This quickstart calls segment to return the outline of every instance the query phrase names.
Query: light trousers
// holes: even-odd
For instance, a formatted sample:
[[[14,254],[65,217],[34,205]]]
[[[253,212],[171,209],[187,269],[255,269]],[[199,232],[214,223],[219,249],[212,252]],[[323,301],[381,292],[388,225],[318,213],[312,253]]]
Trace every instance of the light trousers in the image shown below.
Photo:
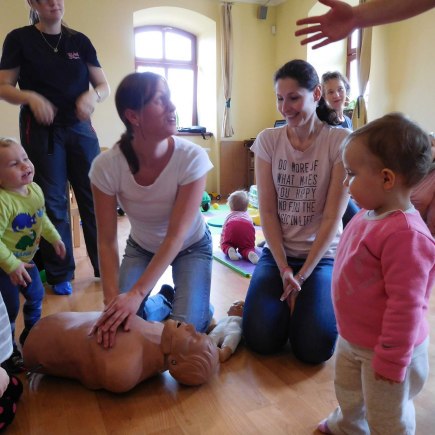
[[[413,402],[414,397],[421,391],[427,379],[429,367],[428,362],[428,339],[414,349],[411,362],[407,369],[405,380],[401,383],[391,383],[381,380],[376,380],[372,366],[373,350],[353,345],[339,336],[337,347],[335,369],[335,389],[339,406],[327,419],[328,428],[335,435],[411,435],[415,433],[415,410]]]

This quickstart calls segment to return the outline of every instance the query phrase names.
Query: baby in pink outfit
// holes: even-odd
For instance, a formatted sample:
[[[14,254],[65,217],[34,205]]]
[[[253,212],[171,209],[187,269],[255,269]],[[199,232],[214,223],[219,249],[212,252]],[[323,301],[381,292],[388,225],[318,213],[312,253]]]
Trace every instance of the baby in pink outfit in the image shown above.
[[[240,259],[238,253],[244,258],[254,264],[258,263],[258,256],[255,250],[255,228],[252,219],[247,211],[249,200],[247,192],[243,190],[239,190],[232,193],[229,197],[227,202],[230,208],[231,212],[226,218],[223,225],[220,244],[222,250],[231,260],[236,261]]]

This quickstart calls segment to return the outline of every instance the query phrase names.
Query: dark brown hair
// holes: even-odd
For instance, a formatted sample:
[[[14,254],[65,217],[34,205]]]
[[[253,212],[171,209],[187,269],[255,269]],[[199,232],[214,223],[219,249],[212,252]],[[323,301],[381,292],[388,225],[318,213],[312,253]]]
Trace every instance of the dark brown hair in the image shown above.
[[[133,130],[131,125],[125,115],[127,109],[138,111],[152,100],[156,93],[159,81],[164,79],[160,75],[150,72],[144,72],[140,73],[132,73],[128,75],[122,80],[117,89],[115,96],[115,102],[118,114],[125,126],[126,130],[117,143],[126,159],[133,174],[137,173],[139,169],[139,162],[132,146]]]

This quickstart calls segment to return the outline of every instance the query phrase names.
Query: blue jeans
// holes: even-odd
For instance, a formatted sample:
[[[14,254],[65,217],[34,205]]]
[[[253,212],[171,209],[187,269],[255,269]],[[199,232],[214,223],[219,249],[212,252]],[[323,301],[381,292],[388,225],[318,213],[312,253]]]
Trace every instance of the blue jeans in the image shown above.
[[[18,315],[20,305],[19,292],[23,295],[25,299],[23,307],[24,329],[30,330],[41,317],[42,305],[44,294],[44,289],[38,269],[35,264],[34,267],[27,270],[32,280],[26,287],[13,285],[8,275],[4,271],[0,269],[0,290],[7,310],[12,332],[12,337],[15,343],[14,337],[15,329],[15,322]]]
[[[290,317],[290,310],[286,301],[279,301],[283,291],[282,282],[278,268],[270,250],[265,248],[252,276],[246,297],[243,318],[243,336],[248,347],[261,354],[269,354],[277,352],[289,341],[296,358],[307,363],[318,364],[327,360],[333,355],[337,334],[336,324],[331,297],[331,279],[333,263],[333,259],[326,258],[322,259],[304,283],[297,299],[293,315]],[[304,259],[287,258],[288,265],[297,273],[304,263]]]
[[[48,283],[53,284],[71,280],[74,274],[75,267],[68,209],[69,200],[66,182],[70,182],[77,200],[87,251],[96,276],[99,276],[96,223],[90,181],[88,175],[92,161],[99,153],[99,144],[98,139],[90,121],[80,122],[70,126],[51,125],[47,127],[37,123],[28,109],[22,108],[20,115],[20,134],[22,144],[35,167],[35,181],[41,188],[45,197],[47,215],[59,232],[66,247],[66,256],[63,260],[55,254],[53,246],[41,238],[40,248]]]
[[[175,289],[175,297],[171,308],[164,297],[160,294],[149,297],[139,309],[138,315],[146,320],[160,321],[169,316],[172,319],[193,324],[198,332],[205,332],[211,319],[210,296],[212,260],[212,241],[209,229],[207,227],[204,236],[201,240],[179,253],[172,262],[172,272]],[[129,237],[120,269],[120,292],[128,292],[141,276],[152,259],[154,254],[140,247],[133,239]]]

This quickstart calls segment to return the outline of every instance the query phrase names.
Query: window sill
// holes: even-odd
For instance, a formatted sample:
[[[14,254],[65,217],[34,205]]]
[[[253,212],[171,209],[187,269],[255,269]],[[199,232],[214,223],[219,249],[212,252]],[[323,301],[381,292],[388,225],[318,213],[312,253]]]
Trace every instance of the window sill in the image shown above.
[[[203,139],[210,138],[213,136],[213,133],[209,132],[201,133],[183,132],[178,132],[174,135],[179,136],[192,136],[203,137]]]

